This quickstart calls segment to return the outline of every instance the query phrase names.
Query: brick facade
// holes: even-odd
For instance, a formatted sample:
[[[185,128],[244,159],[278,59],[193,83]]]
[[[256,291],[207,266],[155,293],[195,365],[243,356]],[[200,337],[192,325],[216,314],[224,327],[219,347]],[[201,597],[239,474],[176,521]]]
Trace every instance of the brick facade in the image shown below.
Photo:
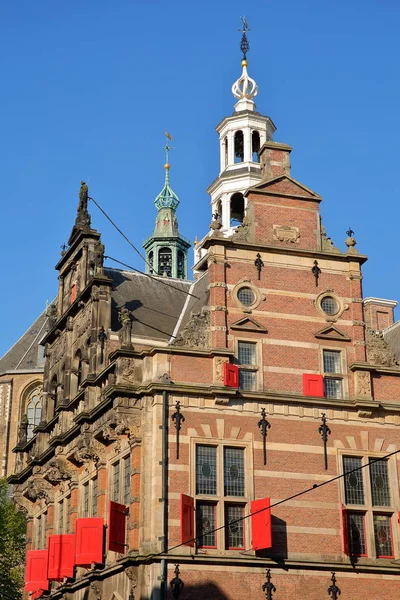
[[[131,333],[129,317],[124,323],[121,303],[117,320],[114,275],[103,267],[100,237],[80,211],[67,251],[57,266],[61,278],[56,317],[46,336],[43,417],[32,439],[16,445],[18,468],[9,481],[14,485],[16,502],[28,515],[28,549],[45,548],[52,533],[74,533],[77,518],[102,517],[109,530],[109,502],[116,501],[130,508],[126,521],[126,553],[118,554],[106,548],[103,563],[91,568],[77,565],[74,579],[50,583],[47,596],[55,600],[129,600],[173,598],[169,585],[177,563],[184,585],[180,599],[258,600],[264,596],[265,568],[270,569],[276,600],[302,599],[315,600],[326,597],[334,570],[343,600],[360,600],[367,597],[397,598],[400,552],[399,512],[400,414],[397,399],[400,388],[400,368],[388,343],[375,331],[393,324],[393,303],[378,300],[363,304],[361,267],[367,258],[355,250],[355,241],[349,236],[344,253],[335,248],[322,226],[319,212],[320,196],[290,177],[289,146],[268,141],[261,150],[262,182],[246,191],[247,215],[234,234],[226,237],[216,228],[200,242],[203,253],[190,300],[199,304],[187,315],[185,305],[168,340]],[[252,550],[251,502],[269,497],[271,502],[272,547]],[[181,493],[194,499],[197,545],[182,544]],[[240,389],[224,385],[224,363],[238,365]],[[324,393],[317,396],[306,393],[304,375],[322,378]],[[325,413],[329,428],[326,469],[320,426]],[[266,463],[260,425],[264,408],[269,424],[266,440]],[[364,467],[352,479],[340,477],[350,463]],[[184,418],[178,436],[172,419],[178,404]],[[238,526],[229,522],[233,513],[247,517]],[[377,468],[362,465],[390,454]],[[153,330],[162,330],[158,317],[154,317]]]

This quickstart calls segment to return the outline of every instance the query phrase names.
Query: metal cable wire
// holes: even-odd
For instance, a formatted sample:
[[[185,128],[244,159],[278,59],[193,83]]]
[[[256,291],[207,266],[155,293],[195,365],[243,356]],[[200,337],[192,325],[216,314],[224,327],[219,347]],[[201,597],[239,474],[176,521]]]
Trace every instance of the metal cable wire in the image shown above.
[[[358,471],[379,461],[386,460],[390,457],[398,454],[400,450],[397,450],[382,457],[373,460],[361,466],[334,477],[326,481],[319,484],[314,484],[309,488],[284,499],[276,502],[267,507],[260,509],[230,522],[229,525],[243,521],[255,515],[282,504],[288,501],[299,497],[321,487],[338,480],[354,472]],[[158,556],[162,556],[180,547],[192,542],[195,542],[201,538],[201,534],[193,538],[187,540],[170,548],[168,548],[166,552],[160,552],[149,556],[149,558],[154,558]],[[224,529],[228,526],[226,524],[208,531],[208,535]],[[193,554],[191,558],[194,558]]]
[[[150,274],[141,271],[127,264],[112,257],[108,256],[104,256],[105,259],[109,259],[121,265],[126,267],[131,270],[138,273],[150,278],[151,279],[163,284],[189,296],[191,296],[197,299],[201,299],[199,297],[191,293],[169,283],[163,279],[158,277],[155,277]]]

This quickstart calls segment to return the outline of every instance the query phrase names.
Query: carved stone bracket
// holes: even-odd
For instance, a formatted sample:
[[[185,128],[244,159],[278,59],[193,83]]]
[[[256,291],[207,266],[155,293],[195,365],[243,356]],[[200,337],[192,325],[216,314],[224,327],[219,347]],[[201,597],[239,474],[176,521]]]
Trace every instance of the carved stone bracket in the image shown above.
[[[38,500],[44,500],[45,504],[47,504],[51,501],[50,494],[50,490],[47,483],[41,477],[39,478],[31,479],[28,484],[26,488],[23,492],[23,496],[28,499],[32,502],[36,502]]]
[[[140,417],[128,413],[120,412],[117,410],[111,410],[106,421],[102,426],[96,437],[105,444],[119,440],[126,435],[130,441],[140,437]]]
[[[61,459],[57,459],[50,462],[48,469],[44,472],[44,478],[52,484],[56,485],[62,482],[66,482],[72,480],[72,471],[68,469],[66,465],[66,461]]]

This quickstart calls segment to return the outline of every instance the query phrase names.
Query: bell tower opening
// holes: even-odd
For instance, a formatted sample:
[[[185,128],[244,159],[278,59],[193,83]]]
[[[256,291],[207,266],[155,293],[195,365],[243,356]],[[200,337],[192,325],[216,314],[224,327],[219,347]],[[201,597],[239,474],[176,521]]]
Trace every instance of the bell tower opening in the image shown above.
[[[231,227],[238,226],[243,222],[244,216],[244,208],[245,210],[244,202],[244,198],[242,193],[236,193],[231,196],[230,203],[230,215],[231,213],[230,223]]]
[[[258,131],[253,131],[252,134],[252,161],[255,162],[260,162],[259,152],[260,150],[260,135]]]
[[[162,247],[159,251],[159,258],[158,262],[159,268],[159,275],[171,277],[172,275],[172,253],[171,248],[167,247]]]
[[[234,149],[235,163],[240,163],[244,161],[244,137],[242,129],[235,132],[234,141]]]

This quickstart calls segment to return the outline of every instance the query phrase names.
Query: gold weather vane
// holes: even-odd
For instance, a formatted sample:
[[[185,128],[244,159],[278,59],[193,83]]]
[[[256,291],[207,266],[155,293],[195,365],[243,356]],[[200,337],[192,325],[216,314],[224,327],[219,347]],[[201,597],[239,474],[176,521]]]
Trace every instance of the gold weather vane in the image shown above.
[[[166,130],[165,132],[165,136],[166,136],[168,140],[172,141],[172,137],[170,133]]]

